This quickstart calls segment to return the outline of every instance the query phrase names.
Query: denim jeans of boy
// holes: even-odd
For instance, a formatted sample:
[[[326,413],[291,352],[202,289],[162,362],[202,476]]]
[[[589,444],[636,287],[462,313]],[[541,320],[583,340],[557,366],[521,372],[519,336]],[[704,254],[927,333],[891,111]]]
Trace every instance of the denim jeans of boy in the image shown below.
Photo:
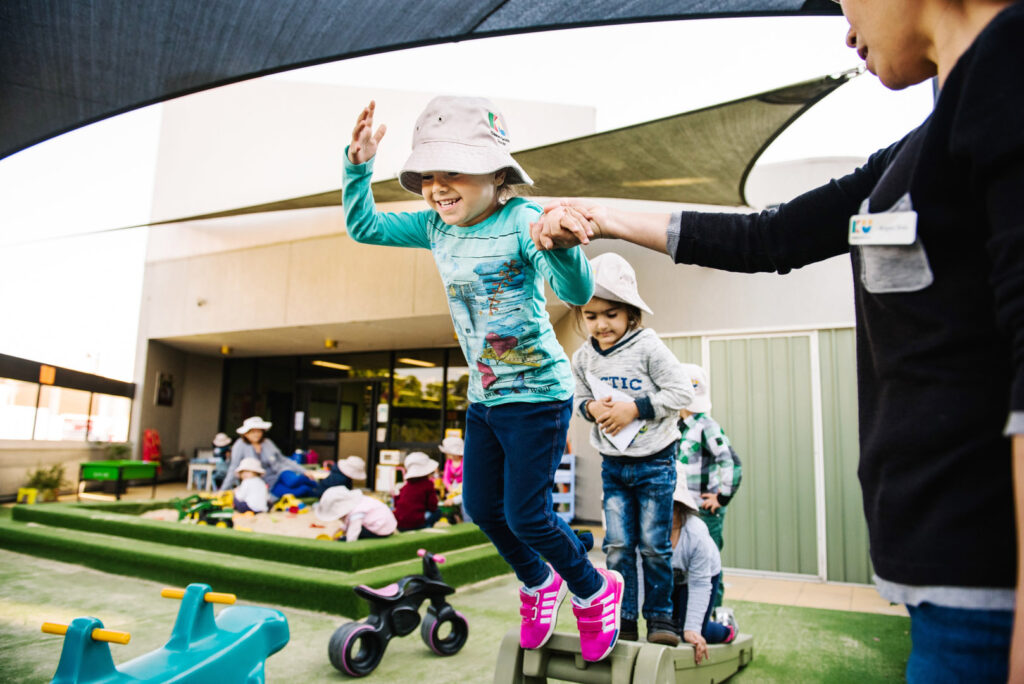
[[[710,599],[705,609],[701,629],[701,634],[708,644],[714,644],[723,643],[730,633],[725,625],[709,620],[715,603]],[[675,586],[673,594],[673,618],[677,627],[678,633],[682,638],[689,597],[687,583],[681,583]],[[711,598],[713,598],[721,582],[722,576],[720,572],[712,578]]]
[[[574,532],[553,510],[552,490],[555,473],[564,453],[572,406],[571,398],[565,401],[534,403],[518,402],[491,406],[475,403],[468,407],[463,474],[463,502],[467,512],[526,586],[537,586],[546,579],[548,572],[544,559],[558,572],[576,596],[586,597],[598,592],[603,581],[588,559],[585,547]]]
[[[961,682],[971,682],[975,684],[1005,682],[1008,675],[1008,664],[1013,623],[1013,611],[952,608],[923,603],[917,606],[907,605],[911,620],[911,635],[912,647],[906,670],[906,679],[909,684],[949,684]]]
[[[606,533],[602,547],[607,556],[607,566],[623,575],[624,585],[621,619],[636,620],[638,613],[638,580],[636,552],[639,548],[643,570],[644,594],[643,616],[648,620],[654,617],[670,619],[672,612],[671,596],[673,584],[670,538],[673,512],[672,499],[676,481],[675,460],[677,443],[673,443],[654,458],[637,462],[623,457],[604,457],[602,465],[602,476]]]

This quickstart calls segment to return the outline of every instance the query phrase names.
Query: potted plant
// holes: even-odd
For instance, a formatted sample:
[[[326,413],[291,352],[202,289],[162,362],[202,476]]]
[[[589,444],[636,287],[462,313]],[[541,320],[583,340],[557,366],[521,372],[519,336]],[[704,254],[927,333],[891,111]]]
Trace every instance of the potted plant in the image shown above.
[[[48,468],[40,467],[33,471],[28,473],[28,480],[26,486],[38,490],[37,501],[56,501],[58,493],[67,483],[65,479],[65,468],[63,464],[56,464]]]
[[[131,457],[131,443],[125,443],[111,442],[104,445],[106,460],[123,460]]]

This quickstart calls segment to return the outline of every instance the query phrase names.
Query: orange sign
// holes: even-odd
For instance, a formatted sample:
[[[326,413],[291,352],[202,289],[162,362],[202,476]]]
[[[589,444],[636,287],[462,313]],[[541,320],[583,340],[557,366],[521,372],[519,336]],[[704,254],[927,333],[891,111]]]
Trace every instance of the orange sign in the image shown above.
[[[56,368],[48,365],[41,365],[39,372],[39,384],[53,385],[55,381],[55,376]]]

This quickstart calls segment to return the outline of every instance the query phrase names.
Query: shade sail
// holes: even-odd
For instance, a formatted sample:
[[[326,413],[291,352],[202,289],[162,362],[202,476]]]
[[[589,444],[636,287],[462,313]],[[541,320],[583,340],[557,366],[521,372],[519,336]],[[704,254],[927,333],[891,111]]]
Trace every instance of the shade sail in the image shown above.
[[[193,92],[283,70],[372,53],[437,43],[541,30],[648,21],[738,16],[838,15],[838,6],[828,0],[451,0],[430,3],[419,0],[137,0],[5,0],[0,3],[0,159],[45,139],[110,116]]]
[[[745,205],[744,184],[751,168],[768,145],[791,123],[805,111],[858,73],[855,69],[835,76],[825,76],[741,99],[632,126],[521,151],[513,155],[536,181],[529,194],[544,196],[570,196],[579,195],[700,204],[736,206]],[[246,214],[342,205],[341,188],[331,191],[213,213],[180,217],[151,224],[155,225]],[[379,203],[414,199],[414,195],[403,189],[396,178],[372,183],[375,200]]]

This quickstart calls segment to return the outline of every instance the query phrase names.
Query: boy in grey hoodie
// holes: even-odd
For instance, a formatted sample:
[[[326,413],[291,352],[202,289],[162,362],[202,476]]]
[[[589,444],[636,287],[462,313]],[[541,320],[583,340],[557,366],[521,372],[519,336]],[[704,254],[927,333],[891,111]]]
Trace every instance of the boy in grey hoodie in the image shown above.
[[[574,308],[577,318],[583,322],[590,336],[573,356],[572,366],[576,382],[576,408],[585,419],[594,423],[590,443],[601,453],[606,533],[603,545],[609,569],[617,570],[624,578],[620,639],[637,640],[638,589],[636,551],[640,549],[645,587],[643,614],[648,624],[648,641],[675,646],[679,643],[672,618],[672,583],[671,552],[672,496],[676,482],[675,462],[680,434],[676,424],[679,410],[689,405],[693,398],[693,386],[676,359],[654,331],[641,327],[641,311],[651,312],[638,293],[633,268],[618,254],[606,253],[591,260],[595,278],[595,295],[587,304]]]

